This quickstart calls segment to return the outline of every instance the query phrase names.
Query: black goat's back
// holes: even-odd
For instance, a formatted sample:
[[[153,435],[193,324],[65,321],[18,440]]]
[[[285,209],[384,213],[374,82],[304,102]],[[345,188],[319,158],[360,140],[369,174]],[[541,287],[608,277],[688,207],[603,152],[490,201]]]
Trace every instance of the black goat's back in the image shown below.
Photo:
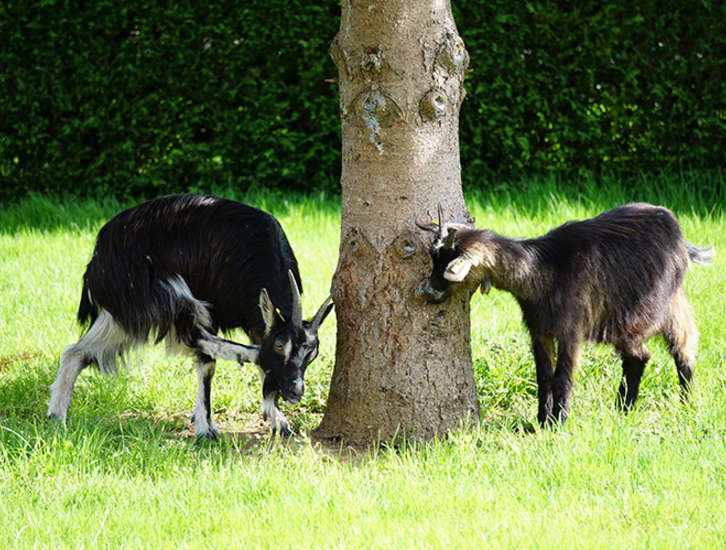
[[[239,326],[257,341],[265,331],[258,305],[260,290],[266,287],[273,302],[283,315],[289,315],[292,305],[287,272],[291,269],[301,289],[297,261],[281,226],[273,216],[259,209],[232,200],[196,195],[169,195],[141,204],[119,213],[100,230],[92,258],[85,273],[83,294],[79,308],[79,321],[94,320],[99,307],[106,309],[123,328],[136,337],[145,338],[152,328],[165,333],[180,305],[171,303],[168,281],[178,276],[184,279],[195,299],[207,303],[216,329],[227,330]]]

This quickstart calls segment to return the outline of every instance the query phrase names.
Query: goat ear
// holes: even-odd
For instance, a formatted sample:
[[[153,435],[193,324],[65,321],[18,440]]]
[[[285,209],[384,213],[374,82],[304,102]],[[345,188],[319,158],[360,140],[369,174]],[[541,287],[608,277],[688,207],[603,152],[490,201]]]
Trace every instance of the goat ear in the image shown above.
[[[454,282],[459,282],[465,279],[472,265],[472,261],[462,256],[459,256],[453,260],[448,264],[444,273],[444,278],[449,281]]]
[[[275,309],[273,304],[266,289],[264,288],[260,291],[259,302],[259,306],[265,326],[265,336],[268,335],[271,330],[274,323]]]

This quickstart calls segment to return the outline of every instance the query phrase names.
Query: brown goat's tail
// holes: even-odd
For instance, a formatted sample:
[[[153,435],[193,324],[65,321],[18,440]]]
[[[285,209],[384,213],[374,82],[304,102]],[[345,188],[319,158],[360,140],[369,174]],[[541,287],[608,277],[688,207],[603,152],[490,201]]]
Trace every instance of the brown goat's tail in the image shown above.
[[[692,262],[697,263],[703,265],[708,265],[715,256],[715,251],[713,247],[705,248],[701,248],[686,242],[689,257]]]

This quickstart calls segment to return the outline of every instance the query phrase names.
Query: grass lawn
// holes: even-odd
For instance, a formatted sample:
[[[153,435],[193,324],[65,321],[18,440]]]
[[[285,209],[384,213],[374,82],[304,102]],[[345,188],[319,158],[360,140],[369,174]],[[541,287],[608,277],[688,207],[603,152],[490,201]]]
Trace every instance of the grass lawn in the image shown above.
[[[261,391],[255,368],[219,361],[211,402],[223,437],[220,443],[195,445],[189,420],[197,387],[190,360],[165,356],[161,348],[151,348],[131,357],[129,368],[109,380],[90,368],[79,376],[65,429],[44,421],[44,413],[62,349],[80,336],[75,320],[81,278],[99,227],[122,206],[112,201],[53,201],[34,196],[0,210],[0,548],[196,548],[521,548],[716,548],[726,546],[726,299],[726,208],[721,194],[695,182],[673,180],[626,190],[614,183],[565,191],[552,182],[534,182],[520,189],[466,195],[478,225],[511,236],[535,236],[569,219],[588,217],[622,202],[644,199],[673,209],[690,243],[717,248],[712,267],[691,266],[685,284],[701,334],[693,401],[685,406],[679,403],[676,370],[660,338],[651,342],[652,359],[645,371],[638,406],[626,417],[613,407],[621,368],[612,348],[586,345],[575,380],[570,417],[561,430],[536,430],[536,385],[529,343],[516,302],[506,293],[475,294],[472,305],[472,346],[482,422],[439,441],[367,449],[325,448],[309,439],[323,412],[334,361],[335,325],[332,315],[320,331],[321,354],[308,370],[306,395],[297,407],[283,407],[298,436],[286,443],[270,439],[259,413]],[[320,195],[286,201],[276,195],[259,193],[243,199],[278,216],[300,261],[305,314],[310,315],[326,295],[336,265],[340,211],[337,198]]]

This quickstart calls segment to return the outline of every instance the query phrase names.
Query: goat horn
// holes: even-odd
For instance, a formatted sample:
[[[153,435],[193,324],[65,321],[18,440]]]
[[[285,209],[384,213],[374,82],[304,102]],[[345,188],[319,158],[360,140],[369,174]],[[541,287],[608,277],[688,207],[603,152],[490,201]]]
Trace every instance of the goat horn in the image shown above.
[[[446,238],[446,241],[444,245],[444,249],[449,250],[453,250],[454,248],[454,239],[457,232],[457,229],[450,229]]]
[[[432,220],[425,224],[421,223],[416,218],[415,224],[418,228],[425,231],[434,233],[438,234],[439,232],[436,221]],[[427,210],[427,215],[430,216],[430,214]]]
[[[320,325],[325,318],[329,312],[333,304],[332,295],[329,295],[324,301],[320,307],[311,321],[311,328],[315,331],[317,331]]]
[[[438,214],[439,231],[438,235],[440,239],[444,239],[444,232],[443,213],[443,209],[441,203],[439,203],[437,208]]]
[[[291,323],[292,321],[293,326],[302,326],[302,305],[300,293],[295,277],[293,274],[292,270],[288,270],[288,274],[290,281],[292,300]]]
[[[417,221],[415,221],[415,225],[420,229],[428,232],[432,232],[438,234],[439,232],[438,228],[434,226],[436,225],[432,222],[428,224],[422,224]]]

